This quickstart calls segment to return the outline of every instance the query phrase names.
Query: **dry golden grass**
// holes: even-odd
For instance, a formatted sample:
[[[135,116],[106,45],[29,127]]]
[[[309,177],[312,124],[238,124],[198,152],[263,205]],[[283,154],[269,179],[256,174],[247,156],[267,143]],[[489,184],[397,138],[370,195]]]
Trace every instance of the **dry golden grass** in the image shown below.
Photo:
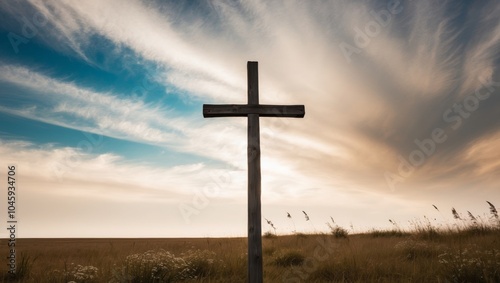
[[[293,235],[263,238],[264,274],[265,282],[451,282],[465,280],[462,282],[500,282],[500,233],[497,228],[475,234],[466,232],[445,231],[430,239],[426,234],[370,233],[338,238],[328,234],[312,235]],[[68,272],[76,265],[98,267],[98,279],[74,280],[78,282],[110,282],[128,255],[161,250],[168,251],[177,256],[187,251],[208,250],[214,257],[215,263],[205,266],[204,272],[196,279],[187,279],[182,282],[246,282],[246,238],[200,238],[196,239],[18,239],[18,262],[21,254],[30,256],[30,269],[24,278],[17,282],[67,282],[75,278],[63,276],[65,268]],[[141,281],[128,279],[124,282],[154,282],[145,280]],[[2,272],[6,274],[6,266],[2,264]],[[7,252],[5,248],[1,256],[5,258]],[[0,244],[6,246],[5,239]]]

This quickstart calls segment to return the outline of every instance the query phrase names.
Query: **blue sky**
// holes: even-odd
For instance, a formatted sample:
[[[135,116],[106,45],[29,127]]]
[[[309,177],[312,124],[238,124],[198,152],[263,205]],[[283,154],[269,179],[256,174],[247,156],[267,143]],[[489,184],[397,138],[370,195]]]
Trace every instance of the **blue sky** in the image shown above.
[[[408,222],[426,215],[438,225],[450,220],[433,210],[432,203],[448,212],[453,207],[465,214],[468,210],[478,216],[488,212],[485,200],[500,204],[499,119],[500,5],[493,1],[443,1],[438,4],[431,1],[216,1],[51,1],[33,0],[0,3],[0,176],[4,176],[8,164],[18,165],[18,195],[19,237],[139,237],[246,236],[246,120],[242,118],[202,119],[202,103],[246,103],[246,61],[259,61],[260,102],[264,104],[305,104],[305,119],[261,119],[263,217],[272,220],[281,234],[294,230],[285,212],[290,212],[299,231],[326,231],[330,215],[342,226],[353,226],[355,232],[390,227],[389,218],[408,228]],[[306,210],[312,220],[306,222],[300,211]]]

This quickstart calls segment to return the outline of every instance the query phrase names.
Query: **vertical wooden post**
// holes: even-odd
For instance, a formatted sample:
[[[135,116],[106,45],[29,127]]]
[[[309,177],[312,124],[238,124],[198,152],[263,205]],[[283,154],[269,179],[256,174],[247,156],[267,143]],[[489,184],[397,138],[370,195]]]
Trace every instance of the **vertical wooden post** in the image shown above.
[[[259,114],[248,114],[248,146],[247,150],[248,158],[248,277],[249,283],[263,283],[263,278],[262,248],[261,219],[261,179],[260,156],[260,151]],[[248,105],[259,105],[258,80],[258,62],[247,62],[248,90]]]

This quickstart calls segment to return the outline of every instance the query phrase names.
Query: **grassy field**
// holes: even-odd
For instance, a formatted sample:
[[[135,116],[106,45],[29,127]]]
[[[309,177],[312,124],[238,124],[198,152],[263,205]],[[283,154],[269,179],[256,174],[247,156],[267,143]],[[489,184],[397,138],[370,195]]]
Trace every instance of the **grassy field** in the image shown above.
[[[263,245],[265,282],[500,282],[500,233],[497,229],[478,233],[466,232],[451,234],[409,234],[387,231],[337,238],[331,235],[295,235],[264,238]],[[168,282],[167,268],[172,272],[172,281],[195,282],[244,282],[246,275],[246,238],[218,238],[214,239],[19,239],[18,253],[24,260],[21,282],[162,282],[148,279],[156,266],[156,275]],[[194,272],[181,273],[186,261]],[[176,259],[185,258],[180,266],[175,267]],[[162,262],[165,267],[163,275],[160,269]],[[186,277],[198,277],[193,280]]]
[[[392,230],[374,230],[363,234],[351,235],[344,228],[331,224],[329,233],[317,234],[297,234],[277,236],[267,233],[263,240],[264,282],[500,282],[500,223],[498,217],[483,221],[457,218],[455,223],[445,228],[433,227],[428,220],[419,222],[409,231],[404,231],[395,224]],[[246,282],[246,238],[215,238],[171,239],[17,239],[17,278],[8,277],[6,264],[1,264],[2,282],[223,282]],[[8,256],[7,243],[4,238],[0,244],[2,248],[0,256],[4,259]]]

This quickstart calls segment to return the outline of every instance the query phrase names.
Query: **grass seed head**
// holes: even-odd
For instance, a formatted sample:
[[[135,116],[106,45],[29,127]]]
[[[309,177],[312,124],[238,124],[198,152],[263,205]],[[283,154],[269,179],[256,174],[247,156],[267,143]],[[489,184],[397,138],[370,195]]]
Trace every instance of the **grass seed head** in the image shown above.
[[[487,201],[485,201],[489,204],[489,208],[490,212],[495,219],[499,219],[498,212],[496,208],[491,202]]]
[[[452,207],[452,212],[454,219],[461,219],[461,218],[455,208]]]
[[[306,221],[309,221],[311,219],[309,217],[305,211],[301,211],[304,213]]]

